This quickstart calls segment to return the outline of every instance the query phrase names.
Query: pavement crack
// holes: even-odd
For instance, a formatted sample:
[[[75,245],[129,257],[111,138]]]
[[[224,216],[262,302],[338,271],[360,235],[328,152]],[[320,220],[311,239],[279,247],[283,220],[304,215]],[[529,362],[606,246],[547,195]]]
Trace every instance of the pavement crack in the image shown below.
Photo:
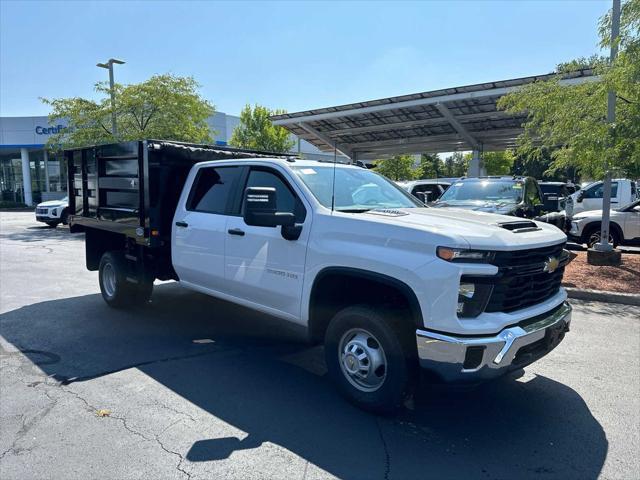
[[[132,428],[128,423],[126,417],[115,415],[113,413],[104,418],[108,418],[118,420],[128,432],[143,439],[143,440],[156,443],[161,449],[167,453],[178,457],[178,461],[176,468],[189,479],[191,479],[192,474],[183,468],[183,463],[185,459],[183,455],[166,447],[160,439],[160,436],[182,420],[176,420],[163,429],[160,433],[151,438]],[[64,388],[61,383],[60,387],[63,391],[72,395],[84,403],[87,408],[94,412],[98,410],[95,406],[91,405],[88,401],[79,394],[70,389]],[[183,414],[191,418],[190,416],[181,412],[177,412]]]
[[[45,392],[45,394],[51,402],[41,409],[33,416],[29,418],[24,414],[20,414],[21,422],[20,429],[16,433],[12,443],[9,448],[0,454],[0,460],[4,458],[10,452],[15,455],[19,455],[24,452],[29,452],[32,448],[18,448],[18,444],[29,432],[33,428],[44,418],[46,417],[56,404],[57,400],[53,398]]]
[[[379,435],[383,446],[385,457],[384,479],[389,480],[390,476],[390,456],[387,444],[383,434],[382,427],[380,421],[378,417],[376,417],[375,420]]]

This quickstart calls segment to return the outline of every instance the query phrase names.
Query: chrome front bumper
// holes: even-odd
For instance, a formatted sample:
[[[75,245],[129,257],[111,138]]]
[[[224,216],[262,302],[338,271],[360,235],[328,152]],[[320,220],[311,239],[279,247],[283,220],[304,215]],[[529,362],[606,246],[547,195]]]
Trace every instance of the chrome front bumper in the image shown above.
[[[421,367],[433,372],[447,382],[476,382],[497,377],[510,371],[526,366],[547,354],[561,342],[570,325],[572,308],[568,303],[564,303],[550,312],[538,316],[514,326],[506,328],[494,336],[458,336],[422,330],[416,330],[418,353]]]

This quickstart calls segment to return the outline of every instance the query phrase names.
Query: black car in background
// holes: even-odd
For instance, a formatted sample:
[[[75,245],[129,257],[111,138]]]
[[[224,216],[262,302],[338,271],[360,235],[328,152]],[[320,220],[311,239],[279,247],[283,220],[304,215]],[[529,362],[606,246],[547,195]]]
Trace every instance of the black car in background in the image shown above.
[[[542,193],[536,180],[531,177],[479,177],[477,178],[465,178],[454,181],[451,185],[433,205],[435,208],[453,207],[528,218],[534,218],[544,213]]]
[[[544,210],[547,212],[559,212],[565,210],[568,216],[571,216],[573,209],[573,200],[570,195],[573,193],[568,185],[563,182],[538,182],[543,195],[543,200]]]

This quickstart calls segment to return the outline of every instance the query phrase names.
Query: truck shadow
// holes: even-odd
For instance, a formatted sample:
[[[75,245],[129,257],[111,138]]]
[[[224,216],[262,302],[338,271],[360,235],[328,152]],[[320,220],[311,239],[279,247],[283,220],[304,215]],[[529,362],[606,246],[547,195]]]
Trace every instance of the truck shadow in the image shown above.
[[[535,477],[597,479],[606,458],[608,443],[603,430],[579,394],[567,386],[541,375],[526,382],[504,379],[464,393],[444,388],[423,388],[418,395],[415,408],[391,417],[376,417],[356,409],[341,399],[317,366],[323,353],[300,342],[299,331],[283,326],[280,321],[203,295],[188,292],[173,284],[158,285],[151,306],[129,312],[109,310],[98,294],[32,304],[0,315],[0,334],[47,374],[65,384],[86,381],[134,366],[199,408],[247,433],[247,437],[201,438],[180,454],[195,465],[226,459],[236,451],[254,449],[267,442],[281,446],[334,476],[349,479],[392,478],[530,478]],[[194,343],[193,339],[212,339],[213,343]]]
[[[40,224],[34,224],[34,225],[16,231],[4,232],[0,233],[0,237],[4,240],[26,242],[28,243],[41,241],[60,240],[80,240],[84,241],[84,233],[78,233],[72,234],[67,226],[60,225],[55,228]]]

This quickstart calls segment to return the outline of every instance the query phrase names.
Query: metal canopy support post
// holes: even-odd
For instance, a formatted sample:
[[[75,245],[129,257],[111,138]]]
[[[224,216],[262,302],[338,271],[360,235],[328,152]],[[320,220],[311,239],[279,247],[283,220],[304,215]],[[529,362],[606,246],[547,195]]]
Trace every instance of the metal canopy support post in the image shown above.
[[[613,151],[613,144],[610,149],[605,156],[605,176],[603,184],[603,203],[600,241],[594,247],[595,250],[602,252],[609,252],[613,250],[613,246],[609,242],[610,220],[611,196],[611,173],[609,167],[609,156]],[[620,19],[620,0],[613,0],[612,12],[611,39],[610,64],[613,64],[617,55],[618,46],[617,41],[619,35]],[[610,126],[610,134],[612,138],[615,121],[616,93],[612,89],[608,93],[607,118],[607,122]],[[613,143],[613,138],[610,139]]]
[[[474,149],[472,153],[472,158],[468,170],[468,177],[477,177],[481,176],[480,153],[479,149]]]
[[[341,154],[347,157],[351,158],[352,154],[350,150],[343,146],[337,143],[329,137],[318,131],[314,128],[306,124],[302,123],[298,123],[298,126],[324,143],[330,147],[336,150]]]
[[[479,144],[475,138],[465,129],[463,125],[459,123],[453,115],[444,104],[440,103],[436,103],[436,107],[438,110],[449,123],[468,144],[475,151],[479,150]]]

